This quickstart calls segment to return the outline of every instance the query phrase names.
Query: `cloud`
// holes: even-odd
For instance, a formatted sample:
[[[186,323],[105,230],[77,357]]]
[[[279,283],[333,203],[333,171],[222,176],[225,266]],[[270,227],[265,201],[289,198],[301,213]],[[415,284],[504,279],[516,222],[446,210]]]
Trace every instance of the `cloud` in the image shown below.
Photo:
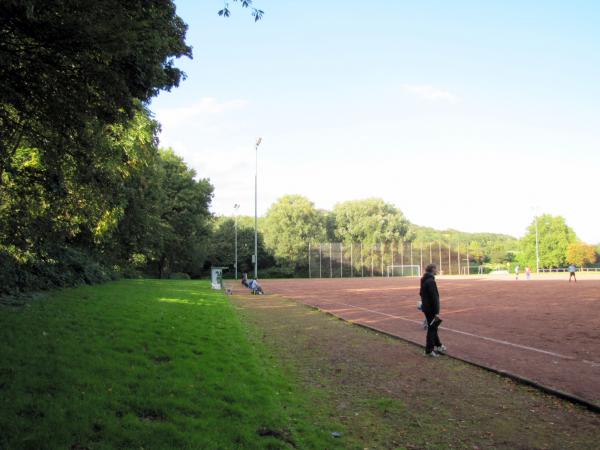
[[[236,99],[220,102],[211,97],[206,97],[188,106],[177,108],[166,108],[155,111],[156,117],[164,126],[177,125],[184,123],[189,122],[193,119],[204,118],[221,115],[228,112],[241,110],[245,109],[248,104],[246,100],[240,99]]]
[[[416,96],[416,97],[430,101],[443,101],[451,103],[455,103],[460,99],[456,95],[448,91],[435,87],[431,85],[411,85],[405,84],[401,86],[403,92]]]

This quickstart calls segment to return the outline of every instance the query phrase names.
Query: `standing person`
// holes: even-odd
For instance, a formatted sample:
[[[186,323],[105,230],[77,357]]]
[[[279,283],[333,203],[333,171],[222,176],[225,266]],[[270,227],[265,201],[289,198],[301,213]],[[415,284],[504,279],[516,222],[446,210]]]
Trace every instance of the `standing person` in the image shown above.
[[[531,270],[529,266],[526,266],[525,271],[527,281],[528,280],[531,278]]]
[[[519,275],[520,267],[519,265],[516,265],[515,270],[515,279],[517,280],[519,279]]]
[[[569,282],[571,282],[571,278],[573,278],[575,281],[576,283],[576,275],[575,277],[576,267],[572,264],[568,267],[569,273]]]
[[[425,268],[425,273],[421,279],[420,284],[420,293],[422,304],[422,309],[427,321],[427,332],[425,353],[427,356],[436,357],[446,352],[446,348],[441,342],[438,335],[438,327],[442,321],[439,317],[440,307],[439,295],[435,278],[437,271],[437,266],[434,264],[430,264]]]
[[[248,287],[248,281],[247,272],[243,272],[242,274],[241,283],[243,286]]]

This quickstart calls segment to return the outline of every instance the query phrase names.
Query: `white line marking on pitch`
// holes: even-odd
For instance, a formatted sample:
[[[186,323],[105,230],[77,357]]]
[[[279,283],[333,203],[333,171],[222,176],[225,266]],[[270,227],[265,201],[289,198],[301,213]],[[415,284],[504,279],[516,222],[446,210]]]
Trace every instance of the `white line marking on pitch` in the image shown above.
[[[513,343],[506,341],[483,336],[471,333],[444,327],[439,327],[444,330],[452,332],[496,343],[514,347],[532,351],[565,359],[572,360],[576,360],[575,357],[563,355],[557,353],[539,349],[532,347]],[[410,322],[419,324],[423,323],[420,321],[401,316],[394,315],[361,307],[354,305],[344,303],[332,302],[328,302],[324,302],[329,304],[346,306],[364,311]]]

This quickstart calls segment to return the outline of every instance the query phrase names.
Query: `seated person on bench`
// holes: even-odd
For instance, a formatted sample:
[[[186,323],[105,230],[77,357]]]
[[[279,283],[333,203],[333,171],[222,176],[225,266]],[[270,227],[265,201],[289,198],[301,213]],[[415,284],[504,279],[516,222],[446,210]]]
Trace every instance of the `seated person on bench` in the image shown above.
[[[248,281],[248,286],[251,290],[253,294],[258,295],[262,295],[265,293],[264,292],[257,280],[252,279]]]

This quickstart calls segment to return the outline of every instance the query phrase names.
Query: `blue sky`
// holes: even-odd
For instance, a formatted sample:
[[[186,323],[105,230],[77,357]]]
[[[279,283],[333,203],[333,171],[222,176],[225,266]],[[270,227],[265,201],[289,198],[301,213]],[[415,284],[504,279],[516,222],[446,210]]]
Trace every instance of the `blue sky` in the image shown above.
[[[263,20],[255,24],[249,11],[230,1],[232,16],[225,20],[215,13],[224,6],[221,1],[176,1],[178,13],[189,26],[187,42],[194,48],[194,59],[177,62],[188,76],[180,87],[155,99],[151,107],[162,124],[161,145],[171,147],[204,178],[209,178],[215,187],[213,213],[232,215],[235,202],[241,204],[240,214],[254,214],[254,142],[259,135],[264,139],[259,149],[258,213],[262,216],[276,199],[285,194],[302,194],[326,210],[343,201],[377,196],[399,207],[412,223],[443,229],[500,232],[522,237],[535,212],[562,215],[582,240],[592,243],[600,242],[599,182],[600,147],[600,2],[521,1],[483,2],[477,1],[283,2],[255,0],[255,5],[266,12]]]

